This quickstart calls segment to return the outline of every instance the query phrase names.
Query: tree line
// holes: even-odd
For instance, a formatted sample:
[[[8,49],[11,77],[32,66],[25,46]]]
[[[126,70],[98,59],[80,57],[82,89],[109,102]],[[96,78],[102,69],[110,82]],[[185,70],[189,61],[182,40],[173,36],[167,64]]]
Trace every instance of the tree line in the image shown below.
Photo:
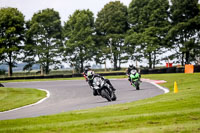
[[[106,64],[106,60],[112,61],[115,70],[120,69],[121,64],[125,63],[129,60],[136,60],[140,62],[147,58],[148,62],[149,68],[154,68],[161,60],[172,59],[177,59],[182,65],[192,63],[190,62],[198,63],[200,55],[200,5],[198,4],[198,0],[171,0],[170,2],[167,0],[132,0],[128,7],[117,1],[110,2],[103,7],[98,13],[95,19],[93,12],[88,9],[86,10],[76,10],[62,26],[61,19],[58,12],[53,9],[46,8],[48,9],[41,10],[34,14],[30,20],[25,21],[24,16],[18,9],[9,7],[5,8],[0,8],[0,63],[5,63],[9,66],[8,75],[12,76],[12,69],[18,61],[26,62],[28,64],[23,68],[30,71],[34,64],[40,64],[41,70],[41,74],[48,74],[52,65],[56,67],[63,62],[69,62],[71,66],[76,68],[77,71],[82,72],[85,64],[89,61],[94,61],[98,64]],[[161,59],[157,58],[162,54],[172,50],[177,52]]]

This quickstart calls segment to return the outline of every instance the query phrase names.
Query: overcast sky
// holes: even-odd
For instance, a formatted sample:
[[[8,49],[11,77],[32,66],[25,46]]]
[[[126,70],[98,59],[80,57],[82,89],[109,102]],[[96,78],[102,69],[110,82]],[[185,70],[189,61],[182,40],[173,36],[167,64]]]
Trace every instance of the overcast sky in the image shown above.
[[[67,21],[70,14],[71,15],[72,15],[76,9],[88,9],[94,13],[94,17],[96,17],[97,13],[103,8],[105,4],[109,3],[111,1],[116,1],[114,0],[0,0],[0,7],[14,7],[16,8],[24,14],[25,18],[25,20],[30,20],[34,13],[47,8],[53,8],[54,10],[59,12],[61,19],[62,22]],[[125,5],[128,6],[132,0],[117,0],[119,1]]]

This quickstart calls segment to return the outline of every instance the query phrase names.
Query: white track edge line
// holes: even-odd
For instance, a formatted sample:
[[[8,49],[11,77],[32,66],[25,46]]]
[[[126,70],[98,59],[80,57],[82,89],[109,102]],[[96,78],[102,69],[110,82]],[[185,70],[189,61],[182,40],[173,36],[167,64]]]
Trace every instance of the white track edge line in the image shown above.
[[[33,106],[41,103],[50,97],[50,92],[49,91],[44,89],[39,89],[38,87],[38,89],[46,92],[46,97],[42,99],[35,103],[27,105],[17,108],[5,111],[1,112],[0,113],[1,114],[10,112],[14,111],[25,108]]]
[[[153,82],[147,82],[153,84],[155,86],[164,91],[164,93],[169,93],[169,90],[168,89],[161,86]]]

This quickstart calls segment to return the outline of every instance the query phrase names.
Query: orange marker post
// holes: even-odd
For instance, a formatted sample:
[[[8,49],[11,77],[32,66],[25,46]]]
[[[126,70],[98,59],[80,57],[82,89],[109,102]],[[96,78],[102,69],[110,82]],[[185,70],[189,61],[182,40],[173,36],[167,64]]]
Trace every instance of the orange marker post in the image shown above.
[[[194,66],[190,64],[186,64],[185,67],[185,73],[194,73]]]

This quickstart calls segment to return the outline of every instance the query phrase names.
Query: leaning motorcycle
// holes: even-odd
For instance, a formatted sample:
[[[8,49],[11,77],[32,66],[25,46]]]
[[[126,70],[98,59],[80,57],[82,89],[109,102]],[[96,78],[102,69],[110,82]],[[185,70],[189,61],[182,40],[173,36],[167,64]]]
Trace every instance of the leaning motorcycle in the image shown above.
[[[98,94],[99,95],[108,100],[109,101],[115,101],[117,98],[114,92],[114,90],[113,92],[109,84],[105,82],[105,80],[99,77],[95,77],[93,80],[93,88],[94,86],[93,90],[94,88]]]
[[[139,79],[140,77],[139,73],[136,73],[132,74],[131,72],[130,77],[130,81],[132,86],[136,88],[136,90],[139,90],[140,88],[140,83]]]

